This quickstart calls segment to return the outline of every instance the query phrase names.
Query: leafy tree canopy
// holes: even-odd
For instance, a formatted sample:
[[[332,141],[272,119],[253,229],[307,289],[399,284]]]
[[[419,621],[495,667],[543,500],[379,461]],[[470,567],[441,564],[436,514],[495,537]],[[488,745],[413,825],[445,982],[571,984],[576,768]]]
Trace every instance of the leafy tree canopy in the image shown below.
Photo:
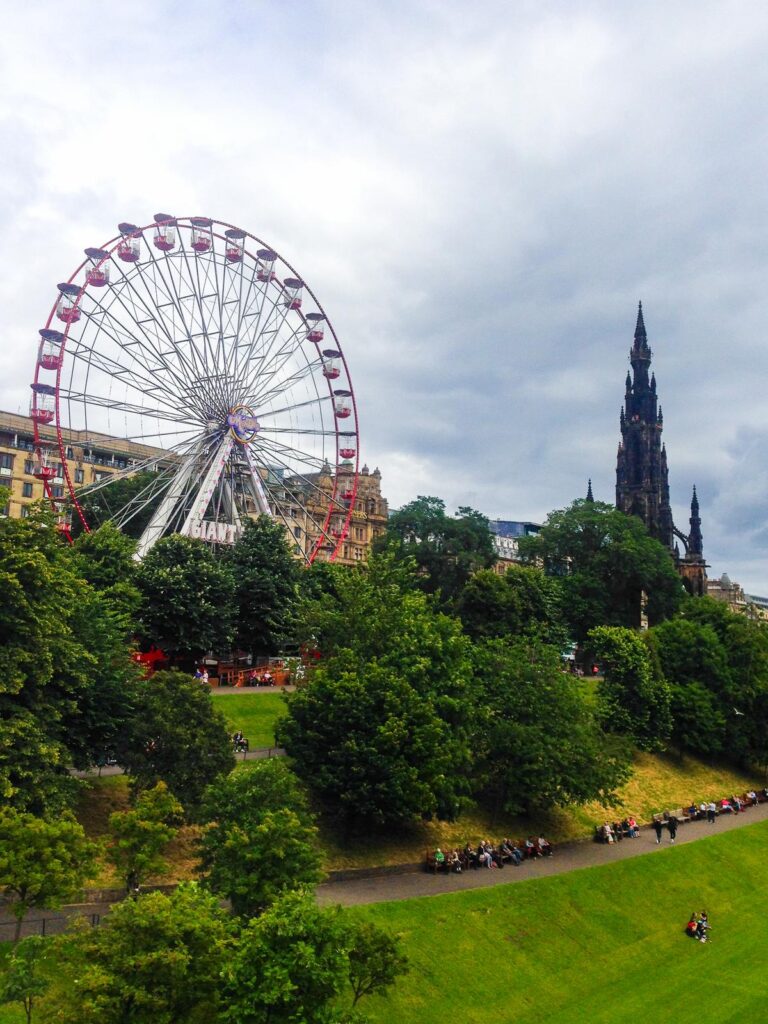
[[[21,1003],[24,1012],[26,1024],[31,1024],[37,999],[45,993],[50,983],[44,969],[47,950],[46,940],[41,936],[34,935],[16,942],[6,962],[0,984],[0,1003]]]
[[[235,583],[234,597],[236,608],[235,641],[240,648],[258,655],[273,654],[281,650],[287,637],[291,635],[297,597],[297,584],[300,566],[290,552],[284,525],[268,516],[262,516],[255,520],[247,520],[242,535],[234,547],[231,557],[231,565]]]
[[[234,577],[226,560],[216,557],[206,542],[173,534],[159,540],[144,557],[137,571],[136,582],[142,597],[139,619],[139,632],[146,643],[155,643],[167,652],[195,659],[208,651],[221,652],[230,648],[234,632]]]
[[[205,787],[231,770],[235,764],[230,735],[223,715],[214,705],[209,689],[190,677],[174,671],[157,673],[138,683],[136,712],[129,722],[118,748],[118,759],[132,779],[134,789],[139,792],[150,788],[163,781],[191,818],[196,815]]]
[[[32,908],[55,909],[67,900],[77,896],[85,880],[96,873],[97,845],[87,840],[82,826],[68,812],[52,822],[36,816],[6,808],[0,812],[0,888],[9,902],[9,909],[17,921],[16,936],[18,940],[24,918]]]
[[[468,643],[456,621],[434,611],[425,595],[415,589],[413,565],[399,561],[389,553],[374,555],[367,566],[338,575],[335,594],[325,593],[307,612],[306,623],[323,656],[307,683],[289,698],[288,717],[279,725],[279,740],[287,746],[299,773],[309,787],[349,820],[383,823],[431,813],[455,817],[467,785],[465,770],[469,760]]]
[[[561,577],[563,608],[576,640],[583,642],[591,628],[602,625],[632,627],[639,626],[642,593],[646,594],[649,620],[653,624],[674,615],[683,598],[683,587],[667,549],[649,535],[642,521],[603,503],[577,500],[568,508],[551,513],[538,535],[519,539],[519,550],[527,563],[541,565],[548,574]]]
[[[51,511],[36,506],[25,520],[7,518],[0,521],[0,661],[0,721],[4,735],[0,750],[0,796],[16,806],[41,812],[57,810],[71,800],[75,784],[66,770],[74,763],[88,763],[93,748],[102,746],[105,717],[94,711],[107,690],[114,701],[110,714],[117,718],[124,699],[119,694],[130,673],[129,652],[123,640],[124,626],[116,619],[114,609],[81,577],[79,562],[57,534]]]
[[[487,518],[469,507],[460,507],[453,517],[447,515],[444,502],[440,498],[420,496],[389,516],[386,534],[378,540],[375,549],[394,551],[400,557],[413,558],[419,570],[418,583],[428,594],[438,594],[443,604],[447,607],[457,600],[468,579],[478,570],[492,567],[496,558]]]
[[[568,641],[568,630],[562,610],[562,589],[560,579],[546,575],[543,570],[533,566],[511,565],[502,576],[491,570],[480,570],[469,579],[457,602],[457,612],[467,633],[475,640],[496,637],[535,636],[562,649]]]
[[[562,671],[559,650],[536,641],[507,642],[493,639],[477,646],[474,658],[474,675],[478,713],[474,750],[476,758],[475,777],[482,781],[495,809],[515,814],[542,807],[609,799],[630,774],[627,758],[602,731],[580,681]]]
[[[637,631],[621,627],[598,627],[590,631],[587,639],[591,649],[603,666],[604,677],[599,685],[598,694],[606,725],[612,731],[630,736],[642,750],[663,750],[672,731],[671,696],[668,684],[661,674],[647,644]]]
[[[283,761],[271,759],[247,763],[206,790],[201,818],[207,823],[200,840],[201,864],[207,886],[230,899],[235,914],[249,917],[259,912],[284,893],[302,886],[311,886],[319,880],[321,858],[315,829],[307,807],[306,797],[297,779]]]
[[[159,782],[155,787],[140,794],[133,807],[125,811],[118,811],[111,814],[109,820],[112,842],[107,851],[108,857],[120,874],[129,893],[137,890],[148,877],[166,874],[168,867],[162,853],[178,831],[173,823],[179,820],[184,812],[182,806],[169,791],[165,783]]]
[[[51,1000],[58,1008],[59,1019],[75,1024],[197,1024],[218,1019],[220,975],[229,957],[229,937],[226,916],[215,897],[192,884],[182,884],[169,896],[155,892],[115,905],[98,928],[86,927],[56,939],[60,971]]]
[[[235,953],[228,959],[224,972],[224,1011],[221,1020],[235,1024],[340,1024],[366,1020],[354,1008],[363,996],[386,991],[406,970],[407,964],[396,938],[391,938],[372,925],[356,922],[338,908],[327,910],[319,909],[309,894],[298,892],[286,895],[243,929]],[[263,965],[263,970],[254,970],[254,964]]]

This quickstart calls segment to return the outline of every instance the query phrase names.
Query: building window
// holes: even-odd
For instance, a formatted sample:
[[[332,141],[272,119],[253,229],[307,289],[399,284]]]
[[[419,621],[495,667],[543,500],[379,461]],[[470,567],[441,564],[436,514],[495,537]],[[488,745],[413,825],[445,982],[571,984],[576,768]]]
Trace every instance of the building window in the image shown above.
[[[22,496],[26,498],[31,498],[33,494],[33,486],[31,482],[24,482],[22,486]]]
[[[6,453],[0,453],[0,468],[5,470],[12,471],[13,467],[14,456],[10,454]]]
[[[64,495],[64,488],[62,484],[52,486],[52,498],[62,498]]]
[[[21,518],[25,518],[29,515],[30,511],[30,507],[25,505],[21,507]]]
[[[365,539],[365,533],[363,527],[355,527],[355,538],[361,541]]]
[[[77,484],[82,484],[84,481],[84,469],[75,469],[74,474],[74,482]]]
[[[34,468],[34,464],[33,460],[27,459],[24,464],[24,473],[29,475],[33,474]]]
[[[363,550],[359,547],[354,547],[354,560],[358,561],[362,560],[363,556]]]
[[[302,531],[301,527],[295,526],[293,529],[294,536],[297,540],[301,538]]]

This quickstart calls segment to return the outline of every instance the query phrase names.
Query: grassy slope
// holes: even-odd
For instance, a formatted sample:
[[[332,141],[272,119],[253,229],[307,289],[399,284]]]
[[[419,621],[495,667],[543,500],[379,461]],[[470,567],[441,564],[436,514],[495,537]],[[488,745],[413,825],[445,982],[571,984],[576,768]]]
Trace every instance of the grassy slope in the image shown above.
[[[90,780],[83,785],[77,814],[78,819],[91,839],[105,840],[108,833],[108,818],[112,812],[126,809],[129,805],[128,779],[124,776],[113,776]],[[169,874],[150,879],[154,882],[170,882],[195,878],[195,854],[194,841],[200,830],[193,826],[183,827],[169,846],[165,854],[170,866]],[[87,883],[89,887],[100,887],[119,888],[122,883],[115,874],[111,865],[102,857],[99,862],[99,875]]]
[[[765,859],[768,823],[761,824],[624,862],[514,885],[362,908],[356,912],[403,936],[413,969],[388,999],[370,1000],[367,1009],[375,1020],[412,1024],[535,1021],[599,1023],[650,1017],[679,1024],[716,1024],[745,1019],[761,1019],[768,994],[768,975],[762,963],[768,932],[768,870]],[[711,917],[713,941],[704,945],[682,934],[689,911],[706,907]]]
[[[247,694],[233,693],[217,694],[214,690],[213,697],[215,705],[224,715],[232,732],[241,730],[249,741],[251,748],[268,747],[275,745],[274,730],[277,720],[285,714],[285,703],[281,692]]]
[[[634,756],[634,776],[619,794],[621,802],[617,806],[606,809],[597,804],[549,811],[531,818],[502,816],[495,820],[481,808],[473,808],[454,823],[438,822],[420,823],[409,830],[401,829],[386,835],[341,845],[329,829],[321,829],[323,844],[327,851],[327,866],[339,868],[420,861],[426,849],[438,845],[461,846],[468,840],[476,842],[481,838],[522,837],[540,830],[557,842],[591,836],[596,823],[633,813],[640,822],[649,821],[654,813],[704,799],[721,797],[734,791],[742,792],[755,783],[755,779],[729,768],[709,765],[692,759],[638,753]]]

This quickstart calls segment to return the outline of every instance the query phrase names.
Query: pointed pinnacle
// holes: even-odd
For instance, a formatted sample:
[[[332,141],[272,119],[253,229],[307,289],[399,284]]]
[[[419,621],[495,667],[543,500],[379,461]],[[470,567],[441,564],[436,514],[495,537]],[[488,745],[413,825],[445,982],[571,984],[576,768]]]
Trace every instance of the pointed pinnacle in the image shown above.
[[[638,310],[635,334],[635,338],[641,337],[646,338],[646,331],[644,323],[642,306],[642,302],[638,302]]]
[[[592,503],[594,502],[591,477],[588,482],[588,487],[586,499],[587,502]]]

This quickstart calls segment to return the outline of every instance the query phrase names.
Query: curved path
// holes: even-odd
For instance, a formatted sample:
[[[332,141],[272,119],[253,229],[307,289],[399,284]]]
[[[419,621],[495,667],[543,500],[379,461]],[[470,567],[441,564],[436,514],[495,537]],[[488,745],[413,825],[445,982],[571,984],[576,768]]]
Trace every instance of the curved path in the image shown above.
[[[494,885],[512,883],[548,876],[656,852],[671,845],[666,829],[662,834],[662,844],[657,846],[655,833],[650,826],[643,826],[637,839],[625,839],[615,844],[605,844],[584,840],[559,846],[552,857],[526,861],[519,867],[508,865],[502,870],[482,868],[457,874],[433,874],[422,871],[328,882],[318,887],[318,900],[322,905],[339,904],[346,906],[406,899],[461,891]],[[708,836],[763,821],[768,820],[768,802],[739,813],[718,816],[714,824],[698,821],[682,824],[677,833],[675,846],[702,839]]]

